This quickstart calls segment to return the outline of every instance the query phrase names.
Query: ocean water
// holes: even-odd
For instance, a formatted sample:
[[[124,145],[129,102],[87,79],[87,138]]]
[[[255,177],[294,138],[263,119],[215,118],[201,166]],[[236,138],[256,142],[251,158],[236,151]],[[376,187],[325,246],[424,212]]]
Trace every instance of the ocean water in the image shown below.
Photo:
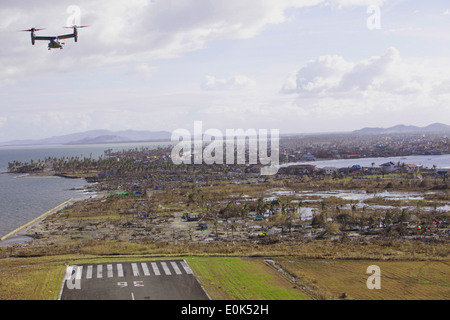
[[[104,150],[111,149],[116,152],[126,149],[145,147],[156,147],[163,144],[152,142],[150,143],[110,144],[98,145],[40,146],[0,147],[0,237],[5,235],[60,204],[70,199],[79,200],[87,198],[93,195],[82,188],[89,185],[85,179],[71,179],[56,177],[34,177],[27,175],[5,173],[8,167],[8,162],[18,161],[26,162],[42,160],[46,157],[88,157],[97,158],[104,154]]]
[[[104,150],[111,149],[116,152],[126,149],[145,147],[156,148],[161,145],[168,145],[160,142],[151,142],[147,143],[137,143],[70,146],[42,146],[0,147],[0,236],[4,235],[62,203],[72,198],[76,200],[87,198],[93,194],[78,189],[89,185],[84,179],[69,179],[57,177],[33,177],[25,175],[7,174],[8,162],[16,161],[27,162],[41,160],[47,157],[90,157],[97,158],[104,154]],[[358,164],[369,167],[373,161],[376,166],[387,161],[413,163],[431,168],[435,165],[439,168],[450,168],[450,155],[443,155],[439,156],[418,156],[382,158],[336,160],[309,162],[319,167],[329,166],[346,167]]]
[[[116,151],[145,147],[152,148],[156,148],[165,143],[157,142],[149,142],[145,143],[128,143],[106,144],[81,145],[35,146],[0,146],[0,172],[6,172],[8,167],[8,162],[12,162],[15,160],[23,162],[29,162],[32,160],[36,161],[40,159],[42,160],[46,157],[74,157],[79,156],[80,158],[87,157],[97,158],[102,155],[104,155],[105,150],[109,149]]]
[[[373,163],[375,167],[387,162],[391,161],[395,164],[399,163],[414,164],[432,169],[434,165],[437,168],[450,168],[450,154],[445,154],[443,155],[426,155],[394,157],[370,158],[348,159],[341,159],[327,160],[303,162],[299,162],[286,164],[282,164],[279,166],[284,167],[299,164],[310,164],[315,166],[318,168],[330,167],[345,168],[355,165],[359,165],[363,167],[371,167]]]
[[[0,174],[0,236],[3,236],[49,210],[70,199],[79,200],[87,198],[93,194],[79,189],[89,184],[83,179],[68,179],[56,177],[34,177],[12,174]]]

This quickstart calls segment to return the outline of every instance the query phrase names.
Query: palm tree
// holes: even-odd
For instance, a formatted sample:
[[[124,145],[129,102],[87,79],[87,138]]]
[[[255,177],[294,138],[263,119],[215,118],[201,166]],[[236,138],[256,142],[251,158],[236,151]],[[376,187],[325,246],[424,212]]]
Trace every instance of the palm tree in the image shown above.
[[[233,242],[234,235],[234,231],[236,231],[236,229],[237,229],[235,225],[235,221],[233,219],[231,226],[231,238]]]
[[[298,205],[297,203],[298,213],[301,220],[301,211],[300,213],[302,206],[303,208],[304,204],[302,200],[299,200]]]
[[[278,198],[274,199],[270,202],[270,210],[272,215],[274,214],[275,208],[279,207],[281,203],[280,199]]]
[[[364,227],[365,217],[365,214],[366,206],[363,206],[361,214],[361,231]]]
[[[286,215],[286,208],[287,210],[290,204],[290,200],[288,199],[287,199],[282,202],[281,203],[281,208],[283,215]]]
[[[354,205],[352,202],[351,206],[352,216],[353,223],[355,220],[354,220],[355,218],[355,213],[357,208],[355,203]]]
[[[218,235],[218,226],[217,217],[215,217],[213,224],[215,229],[215,234],[217,238]]]
[[[384,222],[385,226],[384,224],[385,227],[392,223],[392,215],[391,210],[387,209],[389,210],[386,210]]]
[[[301,200],[299,200],[298,204],[298,208],[302,208],[304,205],[303,201]]]
[[[407,208],[402,208],[401,213],[400,220],[403,222],[407,222],[408,218],[408,215]]]
[[[246,203],[244,203],[244,205],[240,207],[240,213],[242,218],[244,218],[244,221],[246,219],[248,211],[248,204]]]
[[[261,197],[258,199],[257,206],[257,212],[260,216],[261,214],[262,216],[263,210],[267,208],[267,202],[266,204],[263,197]]]
[[[323,199],[321,202],[321,210],[324,221],[325,223],[327,220],[327,216],[326,203]]]

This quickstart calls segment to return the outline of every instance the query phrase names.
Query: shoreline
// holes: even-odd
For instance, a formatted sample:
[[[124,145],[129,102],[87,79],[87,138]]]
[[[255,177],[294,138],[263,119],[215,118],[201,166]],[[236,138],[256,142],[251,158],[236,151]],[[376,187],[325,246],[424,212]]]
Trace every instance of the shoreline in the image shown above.
[[[29,228],[38,223],[50,215],[63,208],[70,204],[74,200],[72,198],[49,210],[43,214],[35,218],[5,235],[0,238],[0,246],[4,246],[13,244],[18,243],[22,243],[27,242],[27,238],[33,241],[33,238],[28,236],[20,235],[19,233],[28,228]],[[11,237],[16,238],[15,240],[11,241]]]
[[[362,167],[372,168],[372,161],[376,167],[383,163],[391,161],[395,163],[402,162],[414,163],[415,164],[421,166],[425,169],[432,169],[435,160],[442,161],[442,157],[445,160],[450,160],[450,154],[442,154],[440,155],[415,155],[397,156],[375,157],[346,158],[339,159],[335,158],[331,159],[319,159],[308,161],[296,161],[280,164],[280,168],[298,165],[313,165],[321,168],[329,166],[341,168],[348,168],[355,164],[359,164]],[[436,165],[436,169],[450,169],[450,162],[443,165]]]
[[[43,221],[49,216],[64,208],[77,202],[87,200],[87,199],[75,199],[71,198],[50,210],[39,216],[33,219],[16,229],[1,237],[0,238],[0,247],[6,247],[11,245],[20,244],[25,244],[36,239],[32,236],[27,234],[28,230],[38,225]],[[88,199],[96,198],[101,198],[105,197],[107,193],[102,191],[98,192],[97,191]]]
[[[0,239],[0,248],[3,247],[4,247],[17,244],[24,244],[26,243],[34,240],[34,238],[30,236],[24,235],[12,235],[12,236],[2,241]]]

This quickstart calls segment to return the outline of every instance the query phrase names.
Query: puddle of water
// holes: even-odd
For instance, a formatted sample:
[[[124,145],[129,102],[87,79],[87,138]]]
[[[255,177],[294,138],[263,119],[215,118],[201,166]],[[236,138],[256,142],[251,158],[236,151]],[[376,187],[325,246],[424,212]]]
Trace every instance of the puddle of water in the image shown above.
[[[314,214],[314,208],[308,207],[303,207],[299,209],[299,213],[301,220],[305,221],[313,218]]]
[[[363,191],[357,191],[353,190],[349,191],[345,190],[336,190],[334,191],[323,191],[319,192],[307,191],[303,191],[298,193],[294,193],[291,191],[279,191],[271,192],[271,194],[278,194],[276,195],[285,194],[294,195],[298,197],[316,197],[327,198],[334,197],[341,198],[345,200],[358,201],[360,202],[372,198],[381,198],[393,200],[424,200],[424,193],[398,192],[393,192],[385,191],[377,193],[367,193]]]

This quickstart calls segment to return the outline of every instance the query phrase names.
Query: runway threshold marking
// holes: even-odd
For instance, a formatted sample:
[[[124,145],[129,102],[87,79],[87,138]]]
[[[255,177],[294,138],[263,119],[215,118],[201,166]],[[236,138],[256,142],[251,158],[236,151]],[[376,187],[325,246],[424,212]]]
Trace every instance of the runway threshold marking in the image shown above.
[[[170,276],[173,275],[182,275],[184,270],[184,274],[193,274],[192,270],[186,262],[182,261],[170,261],[166,262],[150,262],[151,269],[147,262],[133,263],[130,264],[133,277],[141,277],[141,273],[147,277],[153,275],[157,276],[164,275]],[[114,278],[115,275],[121,278],[125,276],[122,263],[115,264],[106,264],[106,278]],[[97,265],[86,265],[85,279],[93,279],[94,273],[94,268],[96,268],[96,278],[101,280],[104,276],[104,264],[99,264]],[[65,279],[81,279],[83,272],[83,266],[68,266],[66,269],[66,274]],[[171,266],[172,270],[168,267]]]
[[[107,276],[108,278],[112,278],[113,276],[113,266],[112,264],[108,264],[107,267]]]
[[[91,265],[90,264],[87,268],[86,280],[87,279],[92,279],[93,270],[93,266]]]
[[[182,266],[185,270],[187,274],[193,274],[193,272],[192,270],[189,266],[185,261],[182,261],[180,262]]]
[[[154,271],[155,275],[158,275],[159,277],[160,273],[160,272],[158,268],[156,263],[153,262],[151,263],[152,267],[153,271]]]
[[[182,273],[177,264],[175,263],[177,262],[172,261],[171,264],[173,268],[175,271],[175,273],[179,275],[182,274]]]
[[[97,278],[102,278],[103,274],[103,266],[101,265],[97,265]]]
[[[98,297],[99,289],[112,290],[114,286],[120,290],[126,288],[138,290],[138,292],[134,291],[128,291],[128,297],[132,296],[133,299],[139,299],[152,297],[160,295],[161,291],[151,293],[151,289],[144,289],[149,290],[144,297],[140,287],[151,288],[157,278],[161,279],[165,283],[175,283],[170,278],[179,278],[181,282],[192,284],[191,280],[186,280],[185,276],[195,275],[193,271],[185,260],[166,261],[147,261],[112,263],[76,265],[71,265],[67,266],[61,290],[60,297],[67,299],[98,299],[93,297]],[[210,299],[207,294],[196,293],[202,299],[206,297]],[[81,294],[76,289],[91,290]],[[116,297],[113,293],[110,297]],[[106,294],[109,294],[106,290]]]
[[[140,276],[138,267],[136,263],[133,263],[131,264],[132,268],[133,275],[134,277],[138,277]]]
[[[171,275],[171,273],[166,263],[167,262],[161,262],[161,266],[162,266],[164,271],[166,275]]]
[[[123,267],[122,264],[117,264],[117,267],[118,277],[124,277]]]
[[[150,276],[150,272],[146,263],[141,263],[141,266],[143,270],[145,276]]]

